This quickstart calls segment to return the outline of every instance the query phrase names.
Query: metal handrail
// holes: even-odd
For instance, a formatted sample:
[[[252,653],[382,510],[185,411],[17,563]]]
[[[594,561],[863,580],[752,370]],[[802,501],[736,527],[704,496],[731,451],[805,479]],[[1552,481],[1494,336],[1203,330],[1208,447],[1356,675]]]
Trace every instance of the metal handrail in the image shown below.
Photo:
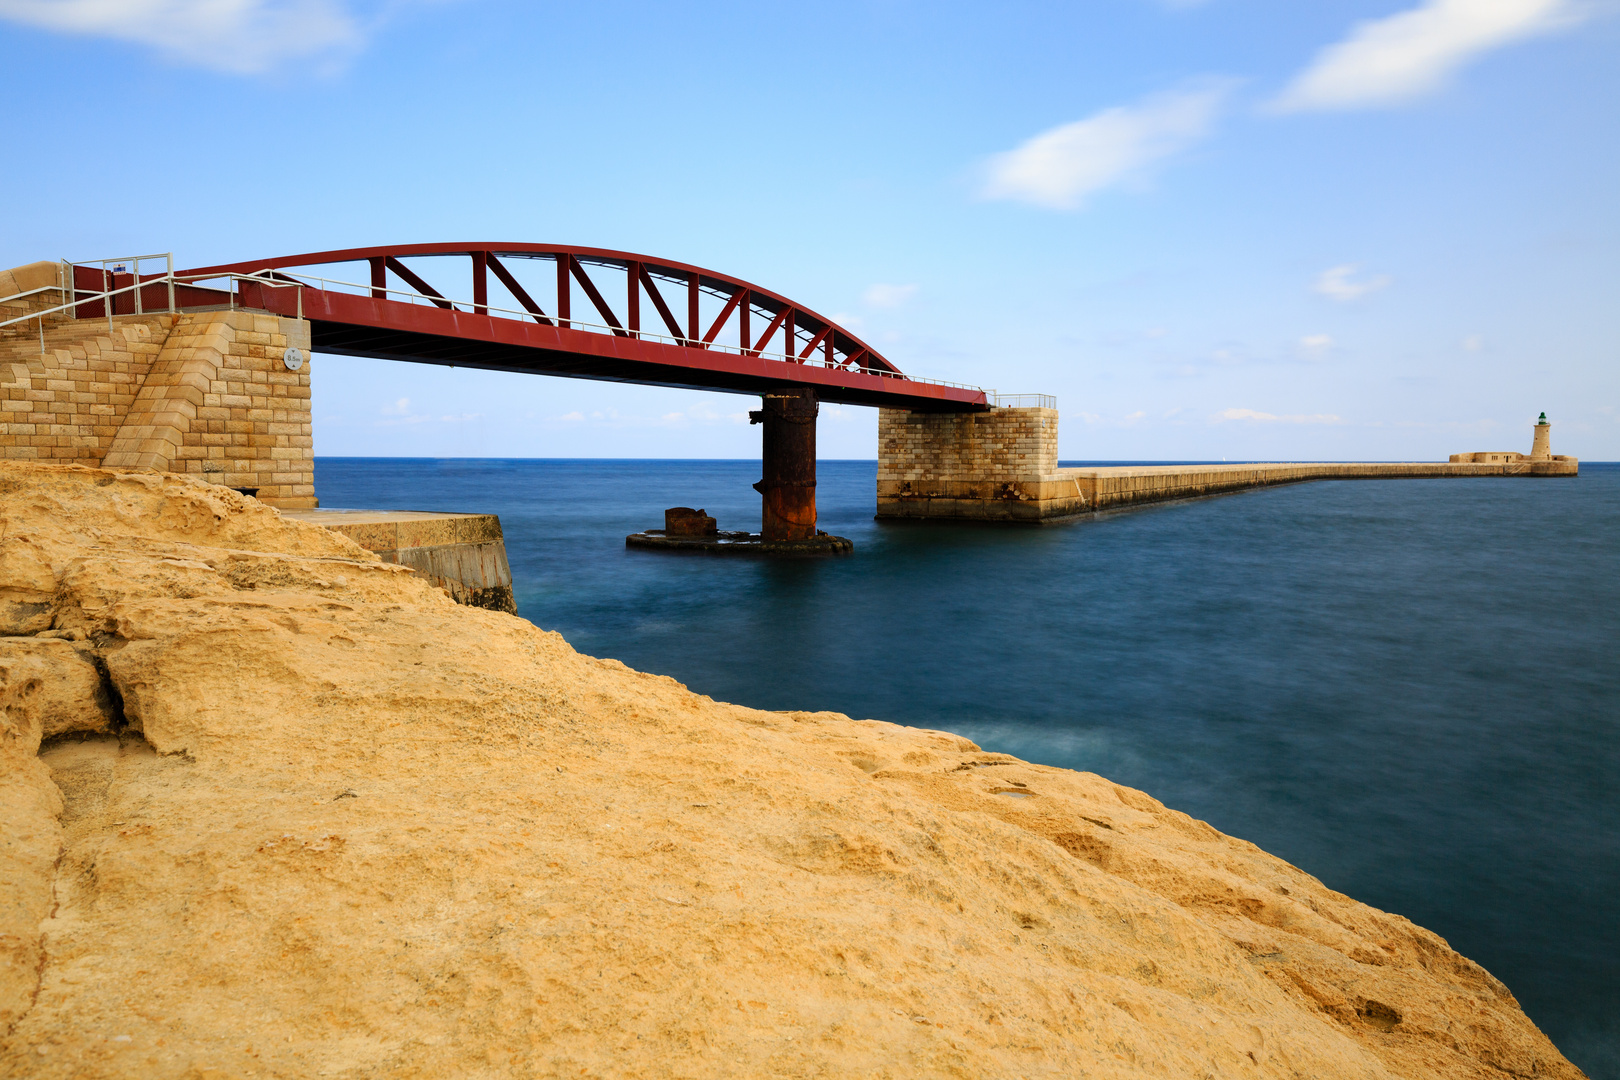
[[[1056,396],[1043,394],[1010,394],[990,393],[992,407],[999,408],[1024,408],[1031,407],[1057,409]]]
[[[74,289],[75,298],[63,304],[0,322],[0,330],[19,322],[25,322],[76,307],[154,286],[188,284],[198,280],[212,280],[218,278],[247,281],[278,288],[305,288],[301,282],[276,281],[251,275],[232,273],[190,277],[170,274],[158,275],[131,285],[98,293]],[[176,309],[172,305],[161,313],[174,313]],[[233,309],[235,293],[230,292],[231,302]],[[48,288],[64,291],[59,285]],[[137,310],[137,316],[149,313]],[[302,317],[301,294],[299,316]],[[109,321],[113,316],[109,313]]]

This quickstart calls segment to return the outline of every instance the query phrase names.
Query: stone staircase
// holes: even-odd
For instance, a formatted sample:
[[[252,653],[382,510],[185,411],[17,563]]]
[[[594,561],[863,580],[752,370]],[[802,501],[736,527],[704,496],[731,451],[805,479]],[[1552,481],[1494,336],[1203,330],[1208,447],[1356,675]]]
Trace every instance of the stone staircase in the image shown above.
[[[37,320],[0,329],[0,457],[100,465],[177,317],[169,314],[115,317],[110,331],[105,320],[76,320],[62,314],[45,317],[43,353]]]

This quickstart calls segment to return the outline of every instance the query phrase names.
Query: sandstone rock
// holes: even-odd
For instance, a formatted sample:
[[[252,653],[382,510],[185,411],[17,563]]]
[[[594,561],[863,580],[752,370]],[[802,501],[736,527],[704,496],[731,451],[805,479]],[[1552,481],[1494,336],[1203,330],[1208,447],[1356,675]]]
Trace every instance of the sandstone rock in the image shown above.
[[[25,535],[0,538],[0,635],[31,635],[50,628],[52,621],[56,578],[47,555]]]
[[[90,648],[123,702],[104,730],[39,741],[45,722],[7,722],[0,780],[0,1075],[49,1077],[358,1076],[1367,1077],[1579,1077],[1495,978],[1407,920],[1360,904],[1257,848],[1108,780],[985,752],[959,736],[825,713],[766,713],[711,701],[671,681],[577,653],[559,637],[506,614],[469,608],[333,535],[184,478],[17,464],[0,466],[4,536],[28,536],[53,568],[53,629],[84,639],[40,645],[39,657]]]

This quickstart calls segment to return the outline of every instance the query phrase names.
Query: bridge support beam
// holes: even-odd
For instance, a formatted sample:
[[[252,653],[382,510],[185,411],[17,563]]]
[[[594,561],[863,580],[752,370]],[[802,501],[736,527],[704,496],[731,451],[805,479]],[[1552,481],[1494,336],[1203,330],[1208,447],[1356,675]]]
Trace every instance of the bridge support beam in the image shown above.
[[[814,388],[805,387],[780,390],[763,395],[763,409],[749,413],[751,422],[763,424],[762,454],[763,478],[753,486],[762,494],[762,541],[809,540],[817,535],[816,482],[816,423],[819,406]]]

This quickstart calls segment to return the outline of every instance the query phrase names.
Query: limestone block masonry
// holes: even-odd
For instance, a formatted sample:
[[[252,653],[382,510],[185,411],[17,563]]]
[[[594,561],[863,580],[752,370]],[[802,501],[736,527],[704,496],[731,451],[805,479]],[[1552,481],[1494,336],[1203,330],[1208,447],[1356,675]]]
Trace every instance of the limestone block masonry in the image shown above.
[[[18,324],[0,336],[0,457],[189,473],[254,495],[269,505],[285,508],[315,507],[310,401],[309,323],[258,312],[237,310],[132,316],[78,320],[59,315],[45,317],[43,350],[36,323]],[[290,371],[282,359],[289,346],[298,348],[306,362]],[[15,288],[27,267],[8,272]],[[45,293],[56,304],[61,294]]]
[[[496,515],[423,512],[318,509],[285,511],[285,516],[322,526],[347,536],[386,561],[407,566],[445,590],[460,604],[517,614],[509,564],[499,520]]]
[[[977,413],[921,413],[890,409],[879,409],[878,517],[945,518],[1015,521],[1040,521],[1089,511],[1091,506],[1078,486],[1067,483],[1057,466],[1058,410],[1051,408],[999,408]]]

